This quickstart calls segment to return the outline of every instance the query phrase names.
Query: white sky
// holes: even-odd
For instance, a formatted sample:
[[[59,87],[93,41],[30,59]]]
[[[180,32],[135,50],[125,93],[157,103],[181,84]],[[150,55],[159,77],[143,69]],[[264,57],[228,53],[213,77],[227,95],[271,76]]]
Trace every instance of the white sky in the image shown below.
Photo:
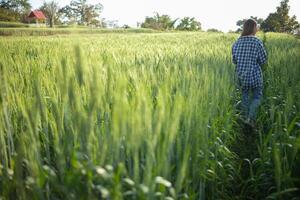
[[[119,25],[127,24],[135,28],[137,22],[142,22],[146,16],[153,16],[154,12],[158,12],[160,14],[167,14],[174,18],[181,18],[186,16],[193,17],[200,21],[204,30],[211,28],[216,28],[223,31],[234,30],[237,28],[235,24],[237,20],[250,17],[251,16],[257,16],[265,19],[270,12],[275,12],[276,8],[280,3],[281,0],[89,0],[89,3],[101,3],[104,7],[102,17],[111,20],[118,20]],[[299,22],[300,20],[300,0],[290,0],[290,15],[296,15]],[[30,0],[33,8],[37,8],[42,4],[43,0]],[[62,0],[58,1],[61,6],[68,4],[71,0]]]

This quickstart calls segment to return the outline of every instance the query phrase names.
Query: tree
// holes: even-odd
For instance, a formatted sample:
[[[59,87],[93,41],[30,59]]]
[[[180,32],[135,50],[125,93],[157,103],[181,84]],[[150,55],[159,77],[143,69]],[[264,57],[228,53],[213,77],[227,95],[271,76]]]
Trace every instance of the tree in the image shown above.
[[[12,10],[18,13],[23,13],[21,12],[27,11],[31,9],[31,6],[28,0],[1,0],[0,3],[0,7],[6,9]]]
[[[8,9],[5,9],[0,7],[0,21],[19,21],[19,15],[16,13]]]
[[[127,29],[131,28],[128,24],[124,24],[122,27],[122,28]]]
[[[219,30],[214,28],[209,28],[211,29],[207,29],[207,32],[212,32],[221,33],[223,32]]]
[[[201,23],[195,20],[195,18],[185,17],[182,20],[181,18],[180,24],[175,28],[178,30],[185,30],[192,31],[201,30]]]
[[[107,24],[105,20],[103,19],[93,19],[90,24],[91,26],[105,28],[107,27]]]
[[[163,30],[174,29],[174,25],[178,19],[172,20],[170,16],[166,15],[159,15],[158,13],[154,13],[156,14],[152,17],[146,17],[144,22],[141,25],[142,28],[149,28],[159,30]]]
[[[106,24],[108,28],[119,28],[118,21],[119,20],[106,20]]]
[[[239,27],[236,32],[239,32],[243,30],[243,26],[246,20],[249,20],[247,19],[243,19],[238,21],[237,21],[236,25]],[[259,26],[261,26],[261,24],[262,24],[264,20],[261,18],[256,17],[252,16],[250,16],[250,19],[252,19],[256,21]]]
[[[7,21],[24,21],[26,16],[30,10],[31,8],[31,4],[30,6],[29,0],[0,0],[0,20]]]
[[[60,16],[62,21],[65,23],[67,22],[69,24],[73,24],[77,23],[77,20],[73,10],[69,5],[64,6],[66,7],[62,7],[59,11],[59,13],[62,15]]]
[[[44,1],[43,5],[40,8],[40,10],[44,12],[47,17],[49,21],[50,27],[54,27],[54,24],[58,22],[59,20],[59,6],[57,1],[52,0],[48,2]]]
[[[94,5],[90,4],[87,3],[87,0],[72,0],[70,4],[62,8],[61,11],[64,15],[66,17],[70,20],[75,20],[78,24],[83,25],[88,25],[95,24],[96,20],[98,20],[100,24],[101,23],[100,19],[98,19],[101,13],[103,8],[102,4],[99,3]]]
[[[262,23],[261,27],[263,31],[268,32],[282,32],[291,33],[295,30],[300,27],[299,23],[296,21],[296,17],[295,15],[291,17],[289,15],[290,6],[288,5],[289,1],[290,0],[283,0],[277,8],[276,12],[274,13],[270,13],[266,20]]]

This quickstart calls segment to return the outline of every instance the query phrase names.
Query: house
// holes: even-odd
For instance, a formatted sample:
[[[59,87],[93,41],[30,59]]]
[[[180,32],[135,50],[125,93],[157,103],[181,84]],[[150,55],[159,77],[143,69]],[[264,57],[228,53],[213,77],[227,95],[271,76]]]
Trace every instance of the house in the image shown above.
[[[47,19],[42,11],[36,10],[35,11],[31,11],[29,15],[27,17],[28,23],[32,23],[35,22],[36,24],[45,23],[46,23],[46,19]]]

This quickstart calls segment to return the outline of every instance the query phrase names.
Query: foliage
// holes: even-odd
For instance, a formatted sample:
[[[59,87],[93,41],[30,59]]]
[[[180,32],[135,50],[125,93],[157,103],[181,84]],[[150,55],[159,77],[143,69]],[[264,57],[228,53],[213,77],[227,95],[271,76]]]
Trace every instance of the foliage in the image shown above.
[[[174,20],[168,15],[161,15],[157,13],[154,13],[156,14],[152,17],[146,17],[145,20],[141,25],[142,28],[149,28],[157,30],[170,30],[174,29],[179,30],[194,31],[201,30],[201,23],[195,20],[195,18],[187,17],[182,18],[177,26],[175,26],[176,22],[179,20],[178,18]]]
[[[27,10],[31,9],[31,6],[28,0],[1,0],[0,3],[0,7],[5,9],[12,10],[16,12],[21,13],[25,11],[29,11]]]
[[[194,17],[193,18],[187,17],[183,17],[185,18],[181,19],[179,24],[176,28],[177,30],[181,30],[194,31],[201,30],[201,23],[197,21],[196,21]]]
[[[291,17],[289,16],[289,12],[290,6],[288,5],[289,1],[290,0],[283,0],[282,2],[281,0],[280,6],[277,7],[277,11],[274,13],[269,14],[269,15],[266,20],[262,23],[261,27],[263,31],[268,32],[280,32],[291,33],[295,30],[300,27],[299,23],[296,21],[296,17],[295,15]]]
[[[111,28],[119,28],[118,21],[119,20],[106,20],[104,21],[106,26],[106,27]]]
[[[11,10],[3,8],[0,7],[0,20],[3,21],[17,21],[19,20],[19,16],[18,13],[15,12]]]
[[[207,32],[214,32],[218,33],[219,31],[219,33],[223,32],[219,30],[214,28],[209,28],[211,29],[207,29]]]
[[[31,8],[31,4],[30,6],[29,0],[0,0],[0,21],[25,21],[26,16],[30,10]]]
[[[245,19],[237,21],[236,25],[239,27],[236,32],[241,32],[243,30],[243,26],[245,22],[247,19]],[[256,21],[258,26],[262,26],[260,25],[262,24],[264,20],[261,18],[256,17],[252,16],[251,15],[249,19],[252,19]]]
[[[103,8],[102,4],[99,3],[94,5],[90,4],[87,3],[87,0],[72,0],[69,5],[66,6],[61,9],[61,12],[65,14],[63,15],[68,18],[69,21],[74,22],[75,22],[80,25],[89,25],[93,24],[93,25],[101,23],[100,23],[99,19],[98,19]],[[95,21],[98,20],[98,22]]]
[[[59,22],[60,15],[59,10],[59,6],[57,1],[53,0],[46,2],[45,0],[43,4],[40,8],[40,9],[46,16],[49,21],[50,27],[54,27],[54,24],[58,24]]]
[[[124,24],[122,27],[122,28],[127,29],[131,28],[128,24]]]
[[[127,29],[131,28],[128,24],[124,24],[122,27],[122,28]]]
[[[0,28],[16,28],[29,27],[29,25],[27,24],[15,22],[4,22],[0,21]]]
[[[152,17],[146,17],[144,22],[141,25],[142,28],[149,28],[159,30],[167,30],[174,29],[174,24],[176,23],[177,19],[176,20],[172,20],[170,16],[166,15],[159,15],[158,13],[154,13],[156,14]]]
[[[243,136],[248,140],[250,135],[244,135],[236,119],[235,101],[236,91],[234,85],[234,67],[231,62],[231,45],[238,38],[237,34],[222,34],[201,32],[185,33],[75,35],[65,37],[0,37],[0,147],[0,198],[5,199],[200,199],[291,199],[297,196],[297,188],[300,182],[299,171],[300,100],[299,63],[299,41],[292,36],[281,34],[269,34],[261,36],[268,50],[269,60],[268,67],[264,69],[265,85],[265,98],[259,114],[257,142],[246,146],[241,145],[240,149],[249,149],[250,153],[245,157],[239,152],[232,151],[232,147],[239,144],[236,138]]]

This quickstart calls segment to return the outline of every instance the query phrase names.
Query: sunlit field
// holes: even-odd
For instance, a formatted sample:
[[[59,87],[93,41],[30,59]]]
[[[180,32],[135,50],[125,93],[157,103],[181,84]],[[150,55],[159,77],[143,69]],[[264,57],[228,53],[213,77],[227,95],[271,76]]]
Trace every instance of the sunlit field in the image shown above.
[[[0,199],[201,199],[299,199],[300,168],[300,40],[290,35],[270,33],[258,35],[266,45],[269,57],[268,63],[263,69],[265,85],[263,103],[258,114],[258,131],[250,133],[243,128],[238,121],[239,92],[235,86],[234,75],[234,66],[231,60],[231,46],[239,35],[235,34],[183,32],[173,33],[149,33],[79,34],[48,36],[0,37]]]

